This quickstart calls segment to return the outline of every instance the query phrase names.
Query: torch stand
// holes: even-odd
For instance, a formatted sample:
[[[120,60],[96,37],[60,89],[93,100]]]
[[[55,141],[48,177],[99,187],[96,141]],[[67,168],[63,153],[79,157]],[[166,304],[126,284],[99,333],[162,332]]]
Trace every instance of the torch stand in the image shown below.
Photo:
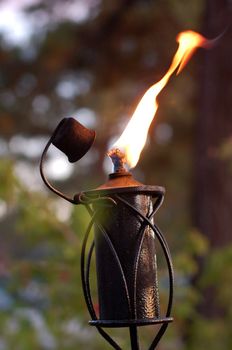
[[[44,174],[44,159],[51,143],[64,152],[71,162],[77,161],[85,154],[93,142],[95,134],[82,126],[72,118],[68,118],[61,121],[48,142],[42,154],[40,165],[41,176],[48,188],[59,196],[74,204],[84,204],[89,213],[91,218],[83,240],[81,255],[81,276],[84,295],[87,307],[91,317],[89,324],[96,327],[99,332],[114,349],[121,350],[121,348],[103,328],[113,328],[128,327],[130,332],[131,350],[140,350],[137,327],[149,325],[158,325],[159,329],[148,350],[154,350],[166,330],[168,325],[172,320],[171,313],[173,294],[173,268],[169,249],[166,240],[154,222],[154,216],[162,203],[164,195],[164,188],[156,186],[145,186],[134,179],[130,173],[121,171],[110,175],[107,182],[94,190],[78,193],[72,199],[65,195],[51,185]],[[157,264],[156,257],[156,246],[158,242],[165,257],[169,279],[169,295],[165,315],[161,315],[160,307]],[[96,258],[96,267],[99,307],[99,315],[98,317],[93,304],[90,285],[90,268],[94,250]],[[91,233],[94,226],[94,235],[91,239]]]
[[[129,327],[132,350],[140,350],[137,332],[137,326],[154,325],[162,325],[148,350],[154,350],[170,321],[174,320],[170,317],[173,294],[173,269],[169,249],[165,239],[153,220],[154,215],[162,203],[164,194],[164,188],[156,186],[135,185],[131,174],[126,174],[112,174],[109,182],[95,190],[82,193],[74,197],[75,202],[85,204],[92,218],[84,238],[81,257],[81,266],[82,284],[86,303],[92,319],[90,325],[95,326],[104,338],[116,349],[121,349],[115,342],[102,328],[110,328]],[[160,244],[166,260],[169,276],[169,299],[165,316],[160,316],[160,311],[157,264],[156,257],[156,241]],[[99,317],[97,317],[92,301],[89,278],[91,259],[95,248],[99,307]],[[90,233],[94,225],[94,237],[89,249],[86,248]],[[121,188],[112,186],[116,181],[121,184]],[[132,182],[129,186],[122,187],[126,182],[128,186],[128,180]]]

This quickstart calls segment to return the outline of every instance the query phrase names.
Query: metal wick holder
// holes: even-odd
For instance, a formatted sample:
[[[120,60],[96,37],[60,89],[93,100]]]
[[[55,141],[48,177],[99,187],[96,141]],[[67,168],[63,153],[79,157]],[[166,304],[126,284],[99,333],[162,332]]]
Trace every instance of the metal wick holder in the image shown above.
[[[140,349],[137,331],[137,326],[158,325],[159,329],[148,350],[154,349],[172,320],[171,313],[173,294],[173,268],[169,248],[163,235],[154,222],[154,216],[162,203],[165,191],[163,187],[143,185],[134,179],[130,173],[122,172],[110,174],[107,182],[96,189],[78,193],[71,199],[53,187],[46,178],[43,171],[44,158],[51,143],[64,152],[70,161],[75,161],[81,158],[88,151],[94,140],[96,133],[85,128],[73,118],[67,118],[60,123],[46,146],[41,158],[40,169],[42,178],[49,189],[73,204],[83,204],[89,212],[91,219],[83,240],[81,256],[81,269],[82,285],[85,299],[91,318],[90,325],[95,326],[100,333],[114,349],[120,350],[121,348],[103,328],[129,327],[130,333],[131,349],[136,350]],[[165,315],[161,316],[159,295],[158,274],[156,255],[156,248],[157,242],[162,249],[166,261],[169,278],[169,295]],[[96,257],[96,266],[99,308],[99,316],[96,312],[93,305],[90,284],[90,267],[94,249]],[[94,225],[94,237],[91,238],[91,233]]]

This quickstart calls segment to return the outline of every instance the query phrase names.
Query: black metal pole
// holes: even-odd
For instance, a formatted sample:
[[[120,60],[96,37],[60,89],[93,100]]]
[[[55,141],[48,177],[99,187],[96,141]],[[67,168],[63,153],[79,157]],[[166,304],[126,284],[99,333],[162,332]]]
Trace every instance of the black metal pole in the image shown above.
[[[140,349],[138,339],[137,327],[133,325],[132,326],[131,325],[129,329],[130,331],[130,336],[131,346],[131,350],[138,350]]]

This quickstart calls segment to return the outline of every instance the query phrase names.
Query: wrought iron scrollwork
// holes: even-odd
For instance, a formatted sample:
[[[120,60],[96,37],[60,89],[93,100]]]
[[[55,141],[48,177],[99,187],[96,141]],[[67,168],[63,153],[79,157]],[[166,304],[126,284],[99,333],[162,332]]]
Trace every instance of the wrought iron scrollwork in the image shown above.
[[[172,261],[168,245],[165,238],[162,233],[156,225],[152,223],[152,219],[162,203],[163,199],[163,194],[157,195],[153,204],[153,210],[147,217],[142,213],[119,194],[114,194],[107,196],[94,198],[85,194],[81,196],[80,200],[86,207],[91,217],[90,222],[84,237],[81,255],[81,270],[82,284],[84,295],[88,310],[92,319],[89,323],[97,328],[98,331],[113,348],[119,350],[121,348],[103,328],[108,327],[129,327],[131,343],[131,349],[136,350],[140,349],[137,331],[137,326],[152,324],[156,325],[161,324],[159,329],[148,350],[154,350],[165,332],[169,323],[173,320],[171,316],[172,303],[173,299],[173,289],[174,277]],[[152,231],[159,242],[166,260],[169,278],[169,295],[166,312],[164,317],[150,319],[140,320],[136,318],[136,297],[133,298],[133,305],[128,289],[127,282],[120,259],[107,231],[98,220],[100,211],[105,210],[105,206],[115,206],[120,202],[130,211],[133,216],[142,221],[145,226],[149,226]],[[124,286],[125,296],[127,301],[130,319],[122,321],[112,320],[99,320],[94,309],[91,293],[90,282],[90,270],[91,260],[95,246],[94,239],[93,239],[87,252],[87,242],[89,242],[91,230],[95,224],[97,226],[107,243],[117,266],[121,273],[121,278]],[[134,270],[134,293],[136,296],[138,265],[144,238],[146,230],[143,230],[138,240],[137,250],[135,255]],[[94,209],[92,204],[99,203],[98,209]]]

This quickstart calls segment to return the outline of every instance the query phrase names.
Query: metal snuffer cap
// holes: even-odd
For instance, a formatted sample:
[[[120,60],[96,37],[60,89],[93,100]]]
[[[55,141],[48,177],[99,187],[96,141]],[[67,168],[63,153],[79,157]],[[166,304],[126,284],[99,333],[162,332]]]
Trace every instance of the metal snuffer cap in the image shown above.
[[[65,118],[61,120],[54,133],[52,140],[52,144],[58,148],[61,152],[65,153],[71,163],[78,161],[80,159],[86,154],[93,143],[95,138],[95,131],[89,129],[85,127],[73,118]]]

